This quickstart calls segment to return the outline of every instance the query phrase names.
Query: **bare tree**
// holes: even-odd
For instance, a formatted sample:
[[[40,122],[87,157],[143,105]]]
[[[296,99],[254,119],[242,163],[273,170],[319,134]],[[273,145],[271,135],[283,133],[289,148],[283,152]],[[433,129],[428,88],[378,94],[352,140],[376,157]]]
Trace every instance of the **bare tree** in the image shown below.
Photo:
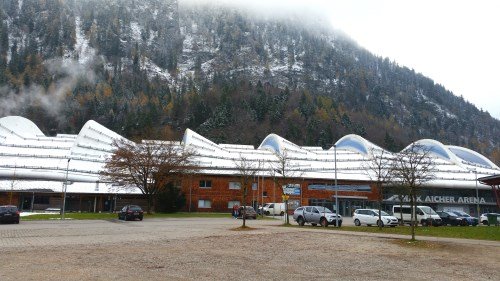
[[[125,139],[119,139],[114,141],[113,145],[115,150],[112,156],[106,160],[105,168],[101,175],[104,181],[122,182],[127,185],[139,188],[145,196],[147,200],[147,212],[151,213],[154,208],[155,200],[156,196],[165,189],[167,184],[180,178],[182,174],[192,170],[194,167],[191,162],[193,152],[179,144],[167,141],[143,141],[139,143],[132,142]]]
[[[281,187],[282,197],[284,198],[285,208],[286,225],[290,224],[289,220],[288,209],[288,194],[285,194],[285,190],[284,186],[289,183],[287,181],[291,178],[300,177],[301,173],[296,165],[293,164],[285,148],[279,153],[275,153],[277,160],[276,162],[271,162],[269,163],[272,168],[273,172],[278,174],[282,177],[275,177],[275,182]]]
[[[246,217],[247,195],[248,191],[251,187],[253,182],[254,177],[257,175],[260,169],[260,162],[252,161],[244,157],[240,154],[239,159],[235,160],[234,163],[236,167],[238,173],[240,177],[240,187],[242,194],[242,220],[243,222],[242,227],[245,228],[246,226]]]
[[[393,174],[391,170],[392,170],[393,156],[384,150],[372,147],[369,151],[371,157],[364,165],[366,169],[371,180],[375,182],[378,192],[377,196],[378,206],[378,216],[379,216],[377,224],[381,230],[383,226],[383,222],[381,217],[384,191],[384,185],[385,185],[391,182]]]
[[[429,148],[419,144],[413,143],[397,155],[395,159],[392,171],[394,180],[401,186],[407,188],[409,192],[410,206],[412,211],[411,218],[411,227],[412,241],[415,240],[416,212],[415,214],[416,197],[421,186],[434,178],[434,165],[430,154],[431,152]]]

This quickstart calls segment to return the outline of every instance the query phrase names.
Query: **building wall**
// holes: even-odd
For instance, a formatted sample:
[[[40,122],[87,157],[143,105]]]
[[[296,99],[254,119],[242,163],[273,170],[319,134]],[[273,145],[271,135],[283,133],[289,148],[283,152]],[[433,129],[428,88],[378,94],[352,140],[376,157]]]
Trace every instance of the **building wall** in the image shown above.
[[[240,177],[225,176],[197,175],[183,180],[182,185],[182,190],[186,197],[186,204],[185,211],[211,212],[230,212],[231,210],[228,206],[228,202],[233,201],[239,201],[243,206],[242,190],[234,190],[229,188],[230,182],[240,182]],[[315,199],[334,200],[335,191],[331,190],[311,190],[308,188],[309,184],[318,183],[318,180],[302,179],[292,179],[284,181],[282,180],[276,181],[272,178],[263,178],[258,177],[258,186],[256,177],[253,184],[258,188],[256,190],[249,188],[246,198],[246,205],[262,205],[263,203],[282,202],[282,190],[281,186],[286,183],[289,184],[300,184],[301,195],[289,195],[289,201],[297,201],[301,205],[308,205],[311,199]],[[366,200],[377,201],[377,195],[376,188],[370,184],[371,191],[367,192],[359,191],[338,191],[338,196],[355,197],[362,197]],[[339,181],[337,185],[369,185],[365,182],[361,182],[349,181],[350,182]],[[199,200],[209,200],[211,204],[210,207],[199,207]],[[205,181],[211,181],[211,187],[200,187]],[[334,181],[327,181],[323,180],[319,182],[329,185],[334,185]]]

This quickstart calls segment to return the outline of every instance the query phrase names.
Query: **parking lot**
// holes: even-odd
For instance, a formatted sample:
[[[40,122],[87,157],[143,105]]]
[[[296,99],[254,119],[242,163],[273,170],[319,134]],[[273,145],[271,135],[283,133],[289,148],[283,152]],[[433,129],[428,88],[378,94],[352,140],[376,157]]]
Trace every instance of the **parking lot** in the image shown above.
[[[234,230],[241,225],[241,220],[206,218],[189,218],[185,219],[150,219],[142,221],[95,220],[91,221],[42,221],[22,222],[18,225],[0,225],[0,280],[208,280],[394,280],[400,280],[402,275],[408,280],[496,280],[498,276],[498,265],[500,261],[500,243],[490,241],[483,243],[453,241],[436,239],[420,246],[409,246],[397,239],[390,237],[376,237],[371,234],[350,233],[309,227],[300,228],[280,227],[281,221],[266,220],[248,221],[251,231]]]

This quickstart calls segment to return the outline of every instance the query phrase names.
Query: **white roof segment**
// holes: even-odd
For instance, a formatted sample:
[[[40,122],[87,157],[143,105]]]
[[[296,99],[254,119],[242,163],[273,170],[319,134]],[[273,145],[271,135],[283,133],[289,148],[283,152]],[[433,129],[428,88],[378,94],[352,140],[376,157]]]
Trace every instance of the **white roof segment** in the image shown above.
[[[68,192],[96,193],[105,192],[115,193],[118,187],[101,182],[96,192],[96,182],[100,181],[99,173],[103,170],[106,158],[110,156],[113,150],[112,141],[123,137],[94,121],[88,121],[77,135],[60,134],[55,137],[45,136],[33,122],[18,116],[0,117],[0,178],[7,182],[23,182],[15,186],[35,186],[36,181],[42,183],[40,187],[50,186],[51,191],[60,189],[67,176],[73,184],[68,186]],[[278,159],[276,154],[285,153],[289,161],[289,169],[299,171],[291,174],[299,178],[333,180],[335,175],[335,164],[337,167],[337,180],[370,181],[365,164],[372,157],[376,157],[381,154],[370,155],[374,151],[391,153],[361,137],[356,135],[348,135],[336,141],[336,149],[332,148],[324,150],[320,147],[301,147],[275,134],[268,135],[257,149],[250,145],[226,144],[217,144],[187,128],[181,143],[176,144],[195,151],[194,162],[202,167],[199,173],[218,175],[238,175],[237,164],[241,157],[253,162],[255,167],[260,166],[262,176],[281,176],[274,171]],[[485,157],[471,150],[454,146],[446,146],[434,140],[421,140],[416,142],[431,148],[436,166],[435,179],[427,185],[455,188],[475,188],[476,178],[500,173],[500,169]],[[0,189],[9,189],[10,185],[0,184]],[[479,188],[490,188],[480,184]],[[27,187],[22,187],[18,190],[27,190]]]

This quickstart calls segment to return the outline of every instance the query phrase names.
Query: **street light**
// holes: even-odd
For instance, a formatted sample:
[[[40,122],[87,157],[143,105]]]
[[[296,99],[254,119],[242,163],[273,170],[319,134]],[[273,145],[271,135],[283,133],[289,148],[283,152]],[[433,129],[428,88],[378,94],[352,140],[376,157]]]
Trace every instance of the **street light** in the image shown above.
[[[62,212],[61,215],[62,215],[61,219],[64,220],[65,214],[65,208],[66,194],[68,182],[68,180],[69,164],[71,159],[68,159],[67,162],[66,175],[64,187],[63,198]]]
[[[478,220],[479,223],[480,221],[480,209],[479,204],[478,187],[478,182],[477,173],[477,169],[474,170],[475,174],[475,180],[476,196],[476,202],[477,208],[476,213]]]
[[[334,144],[334,152],[335,176],[335,195],[336,221],[336,227],[339,227],[338,217],[339,213],[338,204],[338,194],[337,175],[337,159],[336,144]]]
[[[478,219],[478,222],[480,219],[480,209],[479,204],[478,187],[478,181],[477,172],[477,168],[470,168],[469,171],[474,173],[475,175],[475,181],[476,199],[476,215]]]

